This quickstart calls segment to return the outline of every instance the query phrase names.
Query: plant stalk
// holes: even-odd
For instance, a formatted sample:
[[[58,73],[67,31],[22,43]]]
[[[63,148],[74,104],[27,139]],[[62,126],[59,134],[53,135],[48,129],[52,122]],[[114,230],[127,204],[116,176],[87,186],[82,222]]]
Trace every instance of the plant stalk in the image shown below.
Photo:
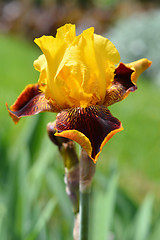
[[[80,188],[80,217],[79,236],[79,240],[88,240],[89,238],[89,219],[90,212],[89,214],[90,206],[90,201],[91,185],[93,177],[95,173],[95,168],[96,166],[84,150],[82,148],[80,159],[80,185],[79,190]]]
[[[89,238],[89,205],[90,193],[89,191],[87,192],[80,192],[80,225],[79,234],[80,232],[79,240],[88,240]]]
[[[90,199],[91,185],[93,177],[95,173],[95,168],[96,166],[92,160],[88,155],[83,149],[81,151],[80,162],[75,149],[74,142],[68,139],[61,137],[57,137],[54,135],[56,131],[54,123],[48,123],[47,128],[48,136],[53,143],[58,146],[58,147],[63,159],[65,170],[65,174],[66,192],[72,203],[73,209],[75,216],[75,220],[73,232],[74,240],[89,240],[89,219]]]

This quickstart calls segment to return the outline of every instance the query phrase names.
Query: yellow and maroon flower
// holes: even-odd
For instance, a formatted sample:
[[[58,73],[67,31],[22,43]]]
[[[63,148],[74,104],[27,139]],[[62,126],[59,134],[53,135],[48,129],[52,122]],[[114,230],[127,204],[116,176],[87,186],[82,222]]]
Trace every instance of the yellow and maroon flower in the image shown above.
[[[49,36],[45,36],[35,39],[35,43],[40,47],[43,53],[34,63],[34,68],[40,72],[38,84],[28,85],[20,95],[14,104],[8,110],[10,115],[16,124],[21,117],[37,114],[44,111],[59,112],[56,119],[55,125],[56,131],[56,135],[74,140],[80,144],[86,151],[95,163],[100,152],[107,141],[116,133],[123,129],[121,123],[117,118],[113,117],[107,107],[126,98],[130,92],[134,92],[137,88],[136,82],[139,75],[151,65],[150,61],[146,59],[142,59],[132,63],[128,64],[119,63],[120,59],[120,55],[114,45],[107,39],[94,33],[94,28],[90,28],[84,31],[78,36],[76,36],[75,29],[75,25],[67,24],[57,30],[56,37]]]

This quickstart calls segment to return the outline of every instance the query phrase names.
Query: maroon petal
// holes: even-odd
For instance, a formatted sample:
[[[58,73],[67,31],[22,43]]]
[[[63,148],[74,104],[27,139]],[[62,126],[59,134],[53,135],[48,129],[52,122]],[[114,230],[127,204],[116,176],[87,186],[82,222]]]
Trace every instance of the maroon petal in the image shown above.
[[[112,116],[109,110],[104,106],[91,106],[84,108],[80,107],[69,109],[64,110],[57,115],[55,128],[58,132],[57,136],[58,135],[63,137],[67,137],[78,142],[87,152],[93,160],[95,162],[105,143],[117,132],[122,130],[121,122],[116,118]],[[90,151],[88,141],[91,145],[91,155]],[[81,136],[82,134],[86,137],[82,140]],[[75,131],[71,131],[76,129],[77,133],[75,136]]]
[[[108,89],[107,90],[104,102],[104,105],[107,106],[111,105],[126,98],[130,92],[134,92],[137,88],[137,86],[132,82],[131,77],[131,76],[134,71],[130,68],[126,67],[123,63],[120,63],[118,67],[115,70],[115,75],[114,80],[112,83],[111,87]]]
[[[53,106],[45,97],[44,93],[40,92],[39,87],[38,89],[38,84],[34,84],[32,85],[28,85],[23,91],[12,106],[11,106],[9,110],[8,105],[6,103],[8,111],[14,122],[17,123],[21,117],[33,115],[37,114],[41,112],[48,111],[52,111],[50,112],[56,111],[56,107]]]

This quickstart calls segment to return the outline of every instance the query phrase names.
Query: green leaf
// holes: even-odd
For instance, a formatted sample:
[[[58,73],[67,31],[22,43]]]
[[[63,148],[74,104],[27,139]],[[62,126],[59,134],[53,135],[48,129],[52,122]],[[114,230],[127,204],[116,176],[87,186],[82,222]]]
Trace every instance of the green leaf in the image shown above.
[[[52,199],[49,200],[49,201],[43,210],[40,214],[39,218],[36,223],[33,229],[29,235],[29,236],[24,239],[27,240],[34,240],[43,229],[53,214],[53,212],[57,204],[57,201],[56,200],[52,198]]]
[[[134,240],[146,240],[148,236],[150,230],[152,214],[153,201],[154,199],[152,195],[147,195],[137,214],[135,221],[135,227],[134,236]]]
[[[98,239],[104,240],[109,239],[109,237],[112,233],[110,232],[114,214],[115,204],[117,188],[118,181],[118,177],[115,173],[111,178],[108,185],[106,192],[101,192],[95,193],[93,207],[92,211],[93,211],[91,227],[92,232],[91,235],[91,239],[93,240],[97,240],[97,235],[98,237]]]
[[[156,223],[154,225],[154,227],[151,235],[149,240],[158,240],[160,236],[160,220],[156,221]]]

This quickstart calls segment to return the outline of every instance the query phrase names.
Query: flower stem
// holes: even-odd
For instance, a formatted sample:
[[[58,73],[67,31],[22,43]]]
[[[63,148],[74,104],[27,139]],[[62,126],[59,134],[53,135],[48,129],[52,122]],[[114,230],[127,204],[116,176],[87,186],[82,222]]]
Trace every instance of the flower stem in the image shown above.
[[[73,232],[74,240],[89,240],[89,217],[90,201],[89,203],[90,197],[90,190],[93,177],[95,173],[95,168],[96,166],[85,151],[82,148],[81,152],[80,161],[77,155],[75,147],[74,142],[68,139],[62,137],[58,137],[54,135],[56,131],[54,123],[48,123],[47,128],[48,136],[53,143],[58,146],[58,147],[63,159],[65,170],[65,174],[66,192],[71,201],[73,207],[73,211],[75,215],[75,219]]]
[[[80,223],[79,236],[79,240],[88,240],[89,238],[89,218],[90,200],[90,196],[92,179],[95,173],[95,168],[96,166],[84,150],[81,151],[80,164],[80,207]]]
[[[79,240],[88,240],[89,238],[89,203],[90,193],[89,191],[84,193],[82,192],[80,192],[80,227],[79,234],[80,232]]]

